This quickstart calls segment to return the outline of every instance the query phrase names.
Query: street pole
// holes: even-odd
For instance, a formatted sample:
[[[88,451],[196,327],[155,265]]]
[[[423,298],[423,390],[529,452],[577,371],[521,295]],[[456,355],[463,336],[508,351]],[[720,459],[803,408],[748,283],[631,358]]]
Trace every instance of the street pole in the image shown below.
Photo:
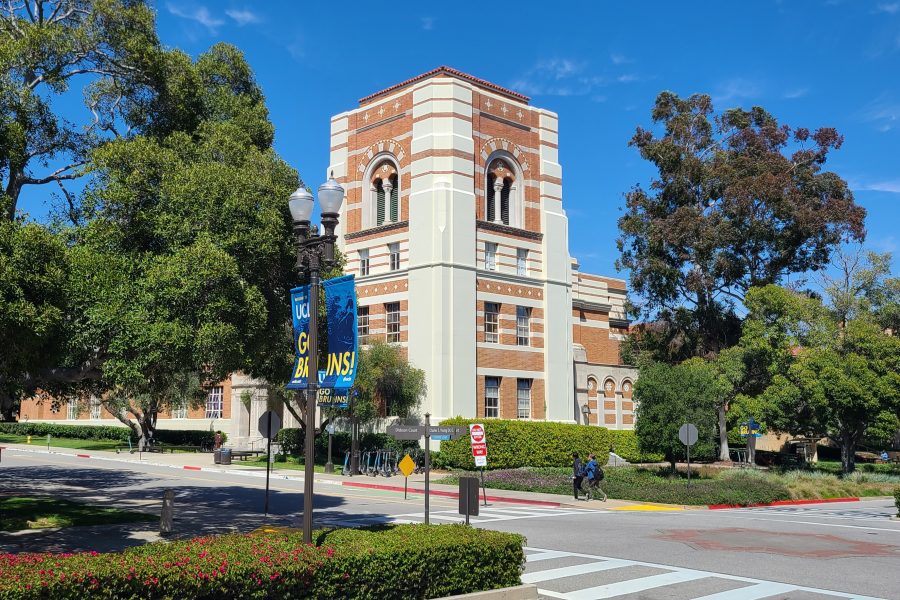
[[[332,461],[332,433],[329,429],[328,434],[328,459],[325,465],[324,470],[325,473],[334,473],[334,465]],[[332,427],[329,424],[329,428]]]
[[[318,254],[314,252],[309,254],[310,310],[307,385],[307,392],[305,418],[304,487],[303,534],[304,543],[312,544],[313,514],[313,499],[315,436],[314,422],[316,407],[316,399],[318,384],[318,339],[319,259]]]
[[[267,411],[268,415],[267,420],[267,453],[266,484],[265,499],[264,514],[268,516],[269,500],[269,493],[270,475],[271,461],[272,463],[271,449],[272,411]]]
[[[429,524],[429,518],[430,494],[429,490],[430,470],[430,413],[425,413],[425,489],[425,524]]]

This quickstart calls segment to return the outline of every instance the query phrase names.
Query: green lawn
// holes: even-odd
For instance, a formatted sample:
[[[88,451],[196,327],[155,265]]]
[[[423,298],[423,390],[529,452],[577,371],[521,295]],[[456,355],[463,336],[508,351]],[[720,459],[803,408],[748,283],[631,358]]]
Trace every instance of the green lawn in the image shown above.
[[[105,525],[122,523],[155,521],[157,517],[147,514],[86,505],[50,497],[15,497],[11,498],[0,498],[0,531],[16,531],[20,530],[77,526],[82,525]]]
[[[50,447],[54,447],[85,450],[105,450],[112,451],[119,447],[123,446],[127,447],[127,442],[123,442],[114,440],[92,440],[69,438],[63,438],[51,437],[50,442]],[[0,434],[0,444],[5,443],[27,444],[27,436],[8,434]],[[37,447],[47,447],[47,440],[46,436],[32,436],[31,445]]]
[[[302,471],[306,468],[302,458],[288,457],[285,462],[276,462],[272,464],[273,471],[284,470],[295,470]],[[238,459],[232,459],[232,465],[243,465],[262,468],[265,468],[267,458],[264,454],[255,458],[242,461]],[[316,464],[313,471],[319,473],[324,473],[324,464]],[[335,472],[340,472],[342,464],[335,463]]]

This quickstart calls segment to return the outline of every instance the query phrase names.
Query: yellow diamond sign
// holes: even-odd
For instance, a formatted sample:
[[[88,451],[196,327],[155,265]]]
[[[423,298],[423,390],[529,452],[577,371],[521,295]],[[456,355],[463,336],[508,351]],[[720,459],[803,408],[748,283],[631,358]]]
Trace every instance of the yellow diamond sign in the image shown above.
[[[398,466],[400,470],[404,475],[405,477],[409,477],[415,469],[416,465],[414,460],[413,460],[408,453],[400,462]]]

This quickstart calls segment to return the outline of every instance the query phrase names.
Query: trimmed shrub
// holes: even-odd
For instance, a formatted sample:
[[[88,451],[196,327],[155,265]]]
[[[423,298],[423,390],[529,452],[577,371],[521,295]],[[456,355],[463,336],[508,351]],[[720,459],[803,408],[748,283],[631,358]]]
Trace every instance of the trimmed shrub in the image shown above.
[[[316,545],[304,545],[299,531],[272,531],[247,535],[237,534],[147,545],[117,553],[0,555],[0,600],[27,598],[63,599],[100,598],[110,599],[141,598],[148,600],[182,598],[218,600],[224,598],[433,598],[518,585],[524,560],[522,536],[455,525],[406,525],[358,530],[347,529],[315,532]]]
[[[611,439],[611,445],[614,452],[626,460],[631,463],[660,462],[664,461],[664,456],[659,453],[647,453],[640,450],[637,437],[633,430],[609,430],[608,433]]]
[[[39,437],[49,434],[53,437],[89,440],[107,440],[120,441],[126,445],[131,435],[131,430],[123,426],[69,425],[49,423],[27,422],[21,422],[11,423],[0,423],[0,433],[25,436],[29,435]],[[154,433],[154,439],[162,444],[210,447],[214,444],[215,432],[204,430],[179,430],[157,429]]]
[[[441,425],[468,425],[472,423],[484,423],[488,450],[488,469],[504,469],[524,467],[558,467],[572,465],[572,452],[578,452],[582,457],[591,452],[595,453],[600,464],[607,464],[611,438],[607,429],[595,426],[547,422],[489,419],[466,419],[457,417],[443,421]],[[475,468],[468,435],[454,440],[441,442],[441,452],[448,467],[471,470]]]
[[[898,487],[894,489],[894,493],[895,505],[897,509],[897,516],[900,517],[900,487]]]

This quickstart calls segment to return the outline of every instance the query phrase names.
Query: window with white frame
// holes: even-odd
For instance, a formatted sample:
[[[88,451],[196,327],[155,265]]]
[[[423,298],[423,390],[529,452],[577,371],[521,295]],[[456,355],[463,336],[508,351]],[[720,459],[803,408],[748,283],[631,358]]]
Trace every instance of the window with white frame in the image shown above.
[[[496,269],[496,257],[498,245],[496,243],[486,242],[485,245],[484,266],[486,270],[495,271]]]
[[[531,419],[531,397],[532,379],[517,379],[517,418],[522,419]]]
[[[172,419],[187,419],[187,406],[185,402],[181,402],[176,404],[172,408]]]
[[[223,389],[220,385],[209,390],[206,403],[205,418],[210,419],[219,419],[223,417]]]
[[[78,405],[77,400],[70,400],[67,404],[67,420],[77,420],[79,416]]]
[[[517,275],[522,276],[527,276],[528,272],[527,264],[528,254],[528,249],[518,248],[516,260]]]
[[[400,303],[398,302],[385,303],[386,323],[386,341],[389,343],[396,343],[401,341],[400,330]]]
[[[358,327],[358,338],[359,344],[363,345],[368,344],[369,328],[369,306],[359,306],[358,309],[357,321]]]
[[[499,418],[499,400],[500,378],[494,377],[485,377],[484,416],[487,418]]]
[[[370,266],[369,255],[369,249],[362,249],[358,251],[359,259],[359,276],[365,276],[369,275]]]
[[[399,270],[400,266],[400,250],[399,243],[392,243],[388,245],[390,270],[392,271]]]
[[[90,418],[93,420],[99,420],[101,417],[101,401],[97,398],[91,398],[90,403]]]
[[[484,315],[484,341],[488,343],[499,343],[499,321],[500,303],[485,302]]]
[[[523,306],[516,306],[516,325],[517,345],[522,346],[530,346],[530,322],[531,308]]]

